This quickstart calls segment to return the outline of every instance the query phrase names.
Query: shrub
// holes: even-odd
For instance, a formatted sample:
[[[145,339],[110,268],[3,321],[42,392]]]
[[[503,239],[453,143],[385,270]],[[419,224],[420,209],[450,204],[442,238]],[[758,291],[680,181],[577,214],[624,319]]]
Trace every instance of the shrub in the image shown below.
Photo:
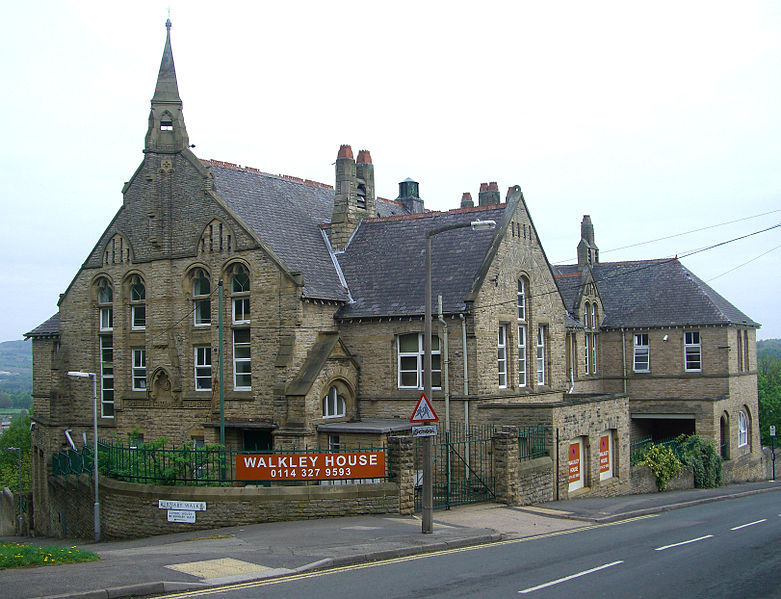
[[[678,476],[681,472],[682,466],[680,461],[669,447],[662,445],[651,445],[647,450],[641,464],[646,464],[656,477],[656,484],[659,491],[662,492],[666,490],[668,482]]]
[[[714,488],[721,485],[722,461],[714,442],[703,438],[698,435],[687,436],[682,435],[675,439],[681,463],[693,472],[695,488]]]

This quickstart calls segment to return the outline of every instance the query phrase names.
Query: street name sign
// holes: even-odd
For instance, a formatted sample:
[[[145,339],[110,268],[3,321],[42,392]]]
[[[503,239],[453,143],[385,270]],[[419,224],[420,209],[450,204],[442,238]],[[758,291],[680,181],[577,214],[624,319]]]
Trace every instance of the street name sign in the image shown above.
[[[412,431],[413,437],[419,437],[436,436],[438,431],[437,430],[437,424],[427,425],[413,426]]]

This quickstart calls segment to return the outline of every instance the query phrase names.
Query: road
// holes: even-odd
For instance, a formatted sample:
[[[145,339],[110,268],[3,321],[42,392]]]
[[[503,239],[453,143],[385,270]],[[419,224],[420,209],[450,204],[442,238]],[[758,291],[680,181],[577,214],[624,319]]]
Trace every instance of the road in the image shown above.
[[[170,596],[233,599],[252,597],[295,599],[322,598],[366,599],[419,597],[452,599],[457,597],[550,599],[562,597],[711,598],[781,597],[781,505],[775,492],[717,502],[616,523],[534,538],[507,541],[491,545],[387,561]]]

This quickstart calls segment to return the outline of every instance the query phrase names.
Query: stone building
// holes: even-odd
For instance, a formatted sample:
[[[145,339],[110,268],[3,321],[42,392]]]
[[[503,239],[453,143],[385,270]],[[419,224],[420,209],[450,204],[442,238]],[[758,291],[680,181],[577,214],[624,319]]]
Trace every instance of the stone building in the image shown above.
[[[219,408],[224,405],[224,444],[245,450],[343,446],[382,439],[389,433],[410,430],[409,418],[422,390],[425,235],[452,224],[462,227],[433,237],[433,304],[442,296],[433,343],[434,407],[448,424],[547,425],[552,457],[539,467],[555,498],[574,493],[620,493],[629,490],[629,438],[697,432],[722,441],[731,460],[745,462],[741,476],[750,477],[758,446],[754,324],[675,261],[611,264],[600,263],[590,220],[586,216],[576,266],[551,268],[519,186],[510,187],[503,202],[496,182],[481,184],[477,206],[466,193],[459,207],[444,213],[425,210],[417,181],[401,181],[396,201],[377,197],[371,153],[342,145],[336,157],[334,186],[197,157],[190,149],[174,67],[169,25],[145,136],[143,160],[124,187],[122,205],[59,300],[58,314],[30,332],[34,355],[34,483],[36,505],[46,505],[49,456],[64,445],[92,435],[92,397],[83,380],[66,376],[70,370],[96,373],[100,438],[170,439],[173,443],[218,443],[221,439]],[[495,221],[495,229],[481,232],[466,226],[473,221]]]

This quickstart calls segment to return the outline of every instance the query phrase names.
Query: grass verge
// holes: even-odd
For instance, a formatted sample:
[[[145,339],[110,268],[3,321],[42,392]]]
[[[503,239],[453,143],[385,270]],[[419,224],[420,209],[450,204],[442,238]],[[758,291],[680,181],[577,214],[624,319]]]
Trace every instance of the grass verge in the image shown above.
[[[42,565],[51,565],[95,561],[100,558],[97,554],[87,551],[80,550],[75,547],[45,546],[44,547],[26,544],[10,543],[0,543],[0,570],[9,568]]]

